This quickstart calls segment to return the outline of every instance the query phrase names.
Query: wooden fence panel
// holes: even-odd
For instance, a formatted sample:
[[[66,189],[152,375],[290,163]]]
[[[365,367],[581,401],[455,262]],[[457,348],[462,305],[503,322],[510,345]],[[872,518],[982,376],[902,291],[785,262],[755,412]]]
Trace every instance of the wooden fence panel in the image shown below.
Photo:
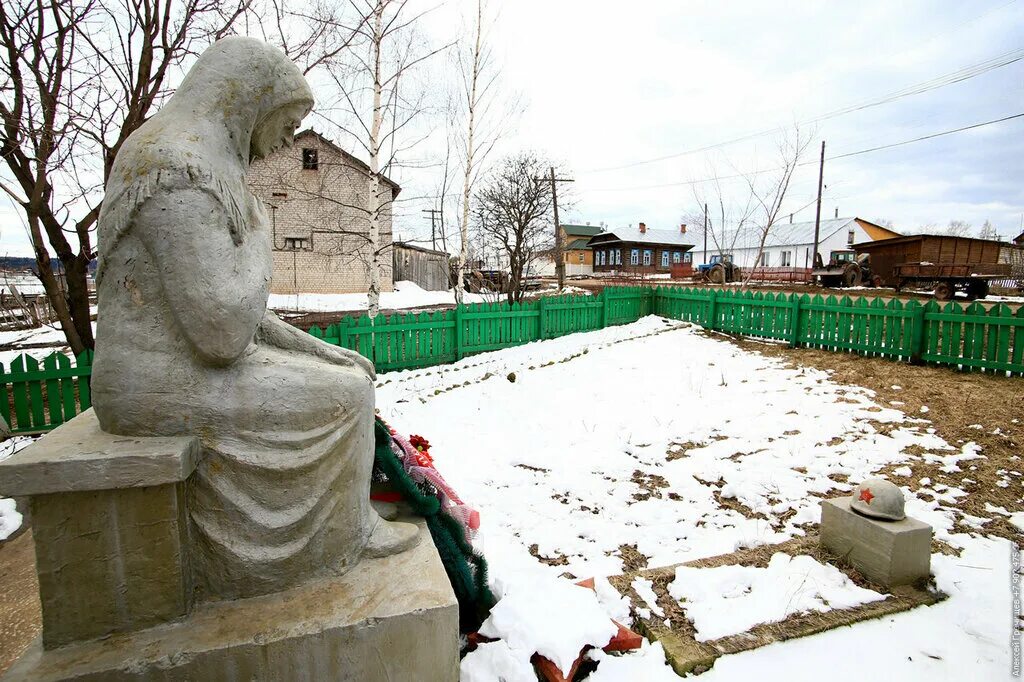
[[[549,297],[510,306],[504,303],[463,304],[454,310],[399,314],[370,320],[366,315],[346,318],[323,329],[312,327],[308,333],[327,342],[358,352],[373,361],[379,372],[417,368],[452,362],[472,354],[524,344],[536,340],[629,323],[651,313],[731,333],[786,341],[790,344],[955,367],[965,370],[1024,375],[1024,306],[1015,312],[1002,303],[987,310],[977,302],[965,308],[960,304],[873,299],[797,294],[779,294],[711,288],[657,287],[609,287],[597,296]],[[0,414],[17,434],[49,430],[92,406],[89,382],[93,354],[87,351],[74,360],[56,353],[39,362],[28,356],[18,356],[5,368],[0,364]]]

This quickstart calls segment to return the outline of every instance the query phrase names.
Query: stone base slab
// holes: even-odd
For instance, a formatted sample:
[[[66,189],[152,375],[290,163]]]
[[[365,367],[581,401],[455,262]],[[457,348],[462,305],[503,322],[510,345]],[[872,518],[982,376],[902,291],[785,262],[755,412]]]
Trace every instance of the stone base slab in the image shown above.
[[[761,546],[660,568],[645,569],[608,578],[620,593],[631,600],[634,613],[640,608],[649,609],[649,605],[631,587],[637,577],[651,579],[655,594],[669,621],[652,613],[649,618],[635,617],[633,628],[649,639],[662,644],[668,662],[679,676],[687,676],[709,670],[720,656],[751,650],[774,643],[811,635],[904,611],[921,606],[929,606],[945,599],[946,595],[913,585],[904,585],[885,590],[886,600],[867,603],[848,609],[795,614],[780,622],[755,625],[749,631],[706,642],[697,641],[694,627],[685,618],[685,614],[668,594],[667,587],[674,580],[677,566],[708,568],[727,565],[765,566],[774,552],[783,552],[792,556],[809,555],[819,560],[818,551],[819,539],[814,533],[775,545]],[[821,671],[822,679],[828,679],[828,671]]]
[[[363,561],[342,577],[319,581],[281,593],[249,599],[200,605],[186,618],[147,629],[46,650],[38,639],[8,672],[3,680],[48,682],[57,680],[120,681],[159,680],[163,682],[324,680],[362,682],[409,680],[456,682],[459,668],[458,605],[440,559],[422,522],[418,546],[395,556]]]

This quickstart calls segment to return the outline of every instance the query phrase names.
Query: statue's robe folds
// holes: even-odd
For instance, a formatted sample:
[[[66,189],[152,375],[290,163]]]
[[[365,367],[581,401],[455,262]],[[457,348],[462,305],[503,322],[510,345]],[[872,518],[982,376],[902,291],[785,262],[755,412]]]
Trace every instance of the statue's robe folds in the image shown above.
[[[301,74],[279,51],[257,41],[235,38],[218,42],[202,56],[169,103],[128,139],[115,160],[99,222],[99,245],[97,349],[92,376],[93,406],[104,431],[137,436],[196,434],[205,455],[186,489],[191,520],[191,555],[198,599],[240,598],[288,589],[315,577],[343,572],[367,552],[387,553],[408,547],[416,527],[382,521],[369,504],[368,495],[373,456],[374,391],[371,367],[349,361],[352,357],[284,324],[266,309],[273,258],[266,212],[245,185],[252,137],[260,121],[285,103],[312,100]]]

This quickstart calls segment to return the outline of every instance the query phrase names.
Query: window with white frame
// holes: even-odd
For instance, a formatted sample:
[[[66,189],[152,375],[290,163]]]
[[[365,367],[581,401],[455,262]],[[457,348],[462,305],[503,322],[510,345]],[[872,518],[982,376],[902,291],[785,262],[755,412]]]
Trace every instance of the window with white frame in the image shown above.
[[[669,259],[670,255],[668,251],[663,251],[661,257],[661,268],[669,268]]]
[[[851,228],[848,233],[848,244],[850,245],[854,244],[855,238],[855,230]]]
[[[643,266],[650,266],[652,263],[652,250],[646,248],[643,252]]]
[[[762,267],[767,267],[769,263],[769,256],[768,252],[762,252],[759,260],[758,265]]]
[[[693,254],[690,252],[684,252],[683,255],[683,262],[686,263],[691,263]]]
[[[622,253],[621,249],[616,249],[614,253],[615,253],[615,265],[621,265],[622,261]]]
[[[781,257],[780,265],[784,267],[788,267],[792,265],[791,258],[791,251],[782,251],[780,255]]]
[[[639,261],[639,249],[632,249],[630,257],[630,265],[638,265]]]
[[[672,260],[673,264],[677,264],[681,262],[682,253],[678,251],[676,251],[672,253]]]

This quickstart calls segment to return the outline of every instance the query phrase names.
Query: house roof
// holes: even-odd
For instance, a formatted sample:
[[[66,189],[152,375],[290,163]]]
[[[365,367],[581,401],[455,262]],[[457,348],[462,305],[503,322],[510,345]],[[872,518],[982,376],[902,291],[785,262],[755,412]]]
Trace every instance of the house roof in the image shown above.
[[[890,239],[859,243],[852,245],[856,249],[870,249],[876,246],[887,246],[896,243],[904,243],[922,240],[926,238],[951,239],[966,241],[996,244],[1003,246],[1007,245],[1005,242],[975,237],[928,233],[918,233],[920,234],[903,235]]]
[[[573,240],[567,244],[564,248],[567,250],[584,250],[590,248],[588,245],[589,239],[584,238]]]
[[[777,223],[773,225],[765,242],[765,247],[773,247],[799,245],[809,245],[814,243],[815,221],[807,221],[796,223]],[[851,223],[859,223],[873,240],[902,236],[891,230],[858,217],[842,217],[833,219],[824,219],[820,221],[819,234],[819,242],[822,242],[836,234],[850,228]],[[761,234],[761,227],[748,227],[736,238],[735,249],[756,248],[760,240]],[[729,243],[730,239],[726,238],[725,243]]]
[[[561,227],[567,236],[586,237],[590,237],[599,234],[603,231],[603,228],[599,226],[581,225],[572,225],[562,224]]]
[[[431,249],[408,242],[400,241],[395,241],[393,244],[393,248],[398,249],[407,249],[427,254],[442,256],[449,259],[451,255],[447,253],[448,252]]]
[[[610,236],[622,242],[631,242],[656,245],[685,246],[690,247],[694,246],[691,235],[675,230],[665,230],[648,228],[642,234],[638,227],[623,227],[603,232],[591,238],[590,242],[594,244],[597,239],[598,243],[611,240],[598,238]]]
[[[1024,232],[1023,232],[1015,238],[1013,239],[1013,243],[1016,244],[1024,244]]]
[[[304,137],[313,136],[317,138],[323,143],[341,155],[347,162],[369,174],[370,170],[369,165],[350,153],[344,150],[331,140],[312,129],[306,129],[295,134],[294,138],[297,140]],[[395,182],[381,173],[380,177],[383,182],[389,185],[393,188],[393,197],[397,197],[402,188]]]

